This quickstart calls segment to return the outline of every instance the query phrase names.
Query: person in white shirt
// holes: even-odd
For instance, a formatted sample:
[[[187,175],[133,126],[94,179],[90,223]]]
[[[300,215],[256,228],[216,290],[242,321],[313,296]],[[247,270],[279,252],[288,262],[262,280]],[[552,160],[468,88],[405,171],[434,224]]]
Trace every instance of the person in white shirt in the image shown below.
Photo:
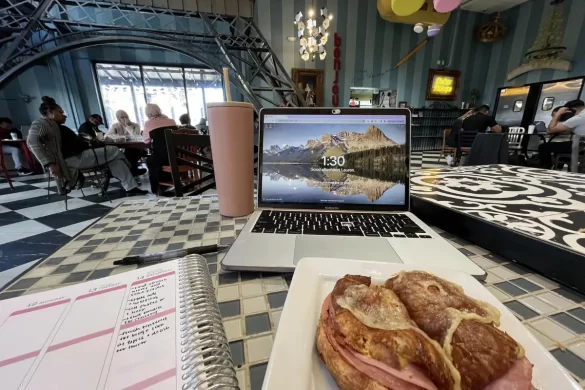
[[[551,121],[548,127],[548,132],[551,133],[570,131],[580,136],[585,136],[585,103],[581,100],[574,100],[565,104],[565,106],[559,109]],[[565,115],[571,111],[574,115],[570,118],[561,123],[563,115]]]
[[[106,134],[106,136],[117,136],[136,137],[140,137],[141,133],[140,126],[136,123],[132,122],[129,118],[128,114],[123,110],[118,110],[115,114],[116,118],[118,122],[112,124],[110,128]]]
[[[128,114],[123,110],[118,110],[115,114],[118,122],[112,124],[106,135],[111,137],[116,136],[124,136],[128,138],[134,138],[141,137],[141,133],[139,125],[130,121]],[[132,148],[127,148],[123,151],[125,156],[131,165],[131,171],[134,176],[140,176],[147,172],[145,168],[138,168],[138,165],[140,158],[146,156],[146,151]]]
[[[585,137],[585,102],[578,100],[574,100],[566,103],[564,107],[553,110],[553,116],[548,128],[548,133],[553,134],[567,132],[571,132],[576,136]],[[552,159],[551,154],[570,154],[572,150],[572,141],[566,142],[549,142],[540,146],[539,149],[540,167],[548,169],[552,166]],[[565,119],[566,117],[572,115],[572,117]]]

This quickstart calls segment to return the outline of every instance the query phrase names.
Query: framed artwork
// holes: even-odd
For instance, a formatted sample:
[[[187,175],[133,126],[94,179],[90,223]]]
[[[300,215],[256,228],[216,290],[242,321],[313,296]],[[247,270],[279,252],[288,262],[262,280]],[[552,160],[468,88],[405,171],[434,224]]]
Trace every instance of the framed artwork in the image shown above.
[[[406,101],[400,101],[398,105],[399,108],[408,108],[408,102]]]
[[[323,77],[324,71],[319,69],[308,69],[292,68],[292,80],[297,87],[302,93],[308,106],[313,107],[323,107],[324,98],[323,91]]]
[[[451,70],[429,69],[428,82],[427,87],[426,100],[440,100],[451,101],[456,100],[456,94],[460,75],[460,71]]]

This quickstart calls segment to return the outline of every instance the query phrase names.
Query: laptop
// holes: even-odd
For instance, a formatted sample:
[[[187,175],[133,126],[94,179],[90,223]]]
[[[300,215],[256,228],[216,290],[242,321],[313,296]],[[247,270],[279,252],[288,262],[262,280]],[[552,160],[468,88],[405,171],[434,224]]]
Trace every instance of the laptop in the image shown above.
[[[409,165],[411,114],[408,109],[294,108],[276,108],[260,110],[260,129],[257,198],[258,206],[222,261],[222,268],[228,270],[291,272],[300,259],[306,257],[353,259],[449,268],[485,279],[485,272],[409,211]]]

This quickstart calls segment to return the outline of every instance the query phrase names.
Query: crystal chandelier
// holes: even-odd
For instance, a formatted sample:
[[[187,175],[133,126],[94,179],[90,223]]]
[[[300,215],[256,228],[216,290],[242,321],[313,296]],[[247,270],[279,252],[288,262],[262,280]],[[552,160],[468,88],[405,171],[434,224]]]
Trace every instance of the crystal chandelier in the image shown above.
[[[299,54],[304,61],[308,61],[310,58],[313,62],[318,54],[320,59],[323,60],[326,58],[326,54],[325,46],[328,40],[328,34],[327,30],[333,17],[329,12],[326,7],[320,8],[320,19],[322,25],[318,26],[318,18],[314,17],[314,12],[312,8],[308,12],[308,18],[304,22],[302,12],[298,12],[295,16],[294,24],[298,26],[298,37],[300,41],[300,45]]]

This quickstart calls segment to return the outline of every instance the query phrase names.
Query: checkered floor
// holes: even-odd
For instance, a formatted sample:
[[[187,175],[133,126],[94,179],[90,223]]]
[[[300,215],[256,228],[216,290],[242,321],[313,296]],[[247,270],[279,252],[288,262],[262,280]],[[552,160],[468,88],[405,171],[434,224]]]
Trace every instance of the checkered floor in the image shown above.
[[[108,192],[111,202],[98,195],[99,190],[88,185],[82,191],[72,191],[68,196],[67,211],[65,207],[65,196],[58,195],[55,182],[51,180],[50,197],[47,196],[47,176],[43,175],[34,176],[12,177],[14,190],[12,191],[3,176],[0,180],[0,288],[40,259],[48,256],[63,246],[74,236],[126,199],[119,182],[113,178]],[[143,176],[142,188],[149,189],[147,176]],[[151,195],[137,198],[155,198]]]
[[[87,187],[82,191],[73,191],[68,196],[68,210],[65,210],[64,197],[57,194],[55,183],[51,182],[50,195],[47,199],[47,176],[42,175],[13,178],[14,191],[11,191],[5,179],[0,177],[0,288],[34,264],[38,260],[47,257],[67,243],[73,237],[103,215],[122,202],[125,198],[119,183],[113,179],[108,192],[111,202],[103,197],[98,196],[99,189]],[[447,165],[444,158],[437,162],[440,152],[413,152],[411,160],[412,170],[418,170],[424,168],[443,168]],[[141,177],[142,181],[141,188],[149,190],[149,185],[147,175]],[[140,198],[153,199],[153,194]]]
[[[411,170],[429,169],[436,168],[447,168],[447,163],[445,158],[439,158],[441,155],[440,151],[427,151],[423,152],[411,152]]]

